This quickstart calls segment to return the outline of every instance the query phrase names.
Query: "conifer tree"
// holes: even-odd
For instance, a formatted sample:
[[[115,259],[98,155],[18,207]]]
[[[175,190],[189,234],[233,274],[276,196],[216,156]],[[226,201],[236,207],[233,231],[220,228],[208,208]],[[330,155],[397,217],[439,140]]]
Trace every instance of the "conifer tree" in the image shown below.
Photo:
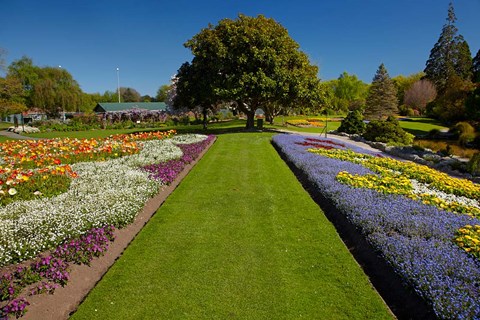
[[[397,90],[383,63],[379,67],[374,77],[371,85],[369,89],[366,101],[365,118],[370,120],[375,119],[380,119],[397,114],[398,112]]]
[[[472,67],[473,75],[473,82],[480,83],[480,48],[473,60],[473,69]]]
[[[471,76],[472,61],[471,54],[468,44],[461,35],[457,35],[458,30],[455,25],[456,18],[452,2],[450,2],[448,11],[447,22],[443,27],[439,38],[437,42],[431,50],[429,58],[426,63],[426,67],[424,71],[427,79],[431,80],[436,86],[438,92],[442,94],[447,90],[448,80],[454,76],[458,76],[463,80],[469,80]]]

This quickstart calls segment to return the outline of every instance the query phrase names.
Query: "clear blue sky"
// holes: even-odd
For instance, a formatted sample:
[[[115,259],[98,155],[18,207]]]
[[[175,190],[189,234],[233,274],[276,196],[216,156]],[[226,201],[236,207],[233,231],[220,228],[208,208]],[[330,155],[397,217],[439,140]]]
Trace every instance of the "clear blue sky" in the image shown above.
[[[70,72],[84,91],[90,93],[116,90],[117,82],[116,67],[120,68],[120,86],[136,88],[142,95],[155,95],[158,88],[163,84],[167,84],[183,62],[190,61],[192,57],[189,50],[183,47],[183,43],[209,24],[215,24],[223,18],[235,18],[240,13],[252,16],[261,14],[274,19],[288,29],[292,38],[299,43],[301,48],[320,69],[320,79],[327,80],[336,78],[344,71],[356,75],[366,83],[371,81],[379,65],[383,62],[392,77],[400,74],[407,75],[423,70],[431,49],[438,39],[446,18],[449,0],[310,0],[208,0],[204,1],[170,0],[130,0],[61,0],[0,0],[1,19],[0,36],[0,46],[8,51],[7,64],[26,55],[38,66],[61,66]],[[468,42],[473,55],[480,49],[480,0],[454,0],[458,31]]]

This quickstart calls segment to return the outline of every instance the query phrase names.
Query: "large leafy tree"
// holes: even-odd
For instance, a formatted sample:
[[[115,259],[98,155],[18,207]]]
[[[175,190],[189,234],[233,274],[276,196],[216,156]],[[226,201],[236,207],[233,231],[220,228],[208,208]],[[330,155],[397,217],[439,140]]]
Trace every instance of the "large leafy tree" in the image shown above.
[[[54,67],[39,67],[33,64],[33,60],[25,56],[20,59],[12,62],[8,68],[8,76],[19,79],[25,93],[25,103],[28,108],[37,107],[41,109],[51,117],[57,117],[61,111],[79,111],[82,104],[83,97],[83,93],[78,83],[66,69]]]
[[[365,105],[365,101],[368,91],[368,84],[364,83],[362,80],[358,79],[356,75],[351,75],[344,71],[339,77],[339,78],[331,83],[333,90],[334,95],[333,102],[337,110],[346,111],[350,109],[357,109]]]
[[[34,85],[38,82],[40,72],[41,72],[39,67],[34,65],[32,59],[26,56],[21,57],[23,58],[13,61],[8,67],[8,75],[16,78],[20,80],[25,91],[25,96],[26,100],[25,102],[28,107],[32,107],[32,98],[34,90]]]
[[[167,97],[168,91],[169,91],[171,86],[169,85],[162,85],[157,91],[156,97],[156,101],[161,102],[165,102],[167,101]]]
[[[458,30],[455,25],[456,17],[454,11],[453,4],[450,2],[448,11],[447,22],[443,27],[439,38],[437,42],[431,50],[429,58],[426,63],[426,67],[424,71],[427,79],[431,80],[435,85],[438,92],[442,95],[449,90],[447,87],[449,83],[457,83],[457,79],[451,82],[448,81],[454,76],[464,80],[469,80],[471,76],[472,62],[471,53],[467,43],[462,36],[457,34]]]
[[[364,115],[366,119],[380,119],[397,114],[398,112],[397,90],[383,63],[379,67],[374,77],[371,85],[369,89],[366,101],[366,106]]]
[[[181,66],[171,87],[169,92],[173,93],[174,92],[173,105],[175,109],[180,110],[184,108],[191,110],[200,109],[203,115],[203,126],[205,130],[207,127],[207,116],[209,111],[215,111],[221,102],[221,98],[214,92],[220,78],[216,76],[212,77],[212,73],[208,70],[209,66],[206,66],[201,63],[196,63],[196,58],[194,58],[192,63],[186,62]]]
[[[234,101],[240,111],[247,115],[247,128],[253,127],[256,108],[266,108],[265,113],[271,113],[271,106],[280,105],[287,107],[306,106],[315,107],[321,105],[322,97],[321,86],[317,77],[318,68],[310,64],[308,57],[299,50],[299,46],[289,35],[286,29],[274,20],[261,15],[254,17],[241,15],[235,20],[227,19],[221,20],[216,26],[210,25],[184,44],[191,50],[194,56],[190,67],[196,74],[201,69],[204,79],[208,79],[207,92],[209,103],[226,102]],[[205,89],[205,85],[195,85],[195,87]],[[183,76],[179,73],[179,80]]]
[[[141,97],[140,93],[136,90],[132,88],[128,87],[121,87],[120,90],[121,101],[126,102],[139,102],[141,101]]]
[[[82,101],[82,92],[78,83],[73,78],[71,74],[66,69],[51,67],[43,67],[38,73],[38,78],[33,87],[33,91],[31,96],[31,100],[34,106],[41,108],[45,113],[51,117],[57,117],[60,112],[69,111],[78,111]]]
[[[24,101],[24,91],[21,83],[19,79],[11,76],[8,76],[4,78],[0,77],[0,117],[2,118],[8,115],[23,112],[26,108]]]

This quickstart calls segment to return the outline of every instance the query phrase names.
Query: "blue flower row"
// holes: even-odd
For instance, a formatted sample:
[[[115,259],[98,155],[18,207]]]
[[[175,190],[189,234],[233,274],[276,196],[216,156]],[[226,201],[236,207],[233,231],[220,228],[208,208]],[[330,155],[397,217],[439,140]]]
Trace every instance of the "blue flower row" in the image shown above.
[[[480,224],[479,220],[463,215],[456,215],[405,197],[396,195],[386,195],[370,189],[353,188],[337,181],[336,177],[340,171],[361,175],[374,173],[361,165],[320,156],[306,151],[310,147],[299,145],[306,141],[304,136],[280,134],[273,137],[273,142],[296,167],[304,172],[318,188],[318,192],[333,202],[339,211],[346,215],[347,219],[357,227],[372,245],[417,293],[430,303],[439,319],[480,319],[480,263],[452,242],[456,230],[468,224]],[[375,154],[354,146],[344,146],[358,153]]]

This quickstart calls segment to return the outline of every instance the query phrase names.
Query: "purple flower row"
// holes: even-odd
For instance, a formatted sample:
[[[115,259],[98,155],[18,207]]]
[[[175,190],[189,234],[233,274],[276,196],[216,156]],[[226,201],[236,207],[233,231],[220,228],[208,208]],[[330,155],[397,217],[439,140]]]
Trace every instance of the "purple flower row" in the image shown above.
[[[53,294],[58,285],[65,286],[69,279],[69,263],[84,264],[90,265],[91,260],[95,257],[99,257],[105,253],[110,242],[114,241],[115,226],[108,226],[103,228],[93,228],[79,238],[69,240],[57,247],[55,251],[50,255],[44,257],[40,257],[28,266],[18,266],[15,271],[0,276],[0,301],[7,302],[0,309],[0,319],[8,318],[9,314],[18,318],[23,316],[29,303],[24,297],[17,298],[26,286],[39,282],[43,279],[47,280],[40,283],[31,290],[30,295],[45,293]]]
[[[363,166],[349,162],[323,157],[306,151],[307,147],[297,144],[305,141],[305,137],[281,134],[274,137],[273,141],[291,162],[306,174],[324,196],[332,200],[335,205],[363,234],[367,239],[408,283],[424,298],[430,303],[439,319],[480,319],[480,263],[452,242],[456,230],[468,224],[480,224],[479,220],[463,215],[456,215],[402,196],[382,194],[370,189],[352,188],[337,181],[336,176],[341,171],[362,175],[373,172]],[[373,154],[359,148],[347,146],[356,152]]]
[[[209,135],[206,139],[202,141],[197,143],[187,144],[179,144],[178,147],[183,151],[183,155],[180,159],[176,159],[157,164],[149,165],[142,168],[150,174],[150,178],[161,182],[168,185],[175,180],[175,179],[185,166],[195,160],[200,154],[215,138],[213,135]]]

